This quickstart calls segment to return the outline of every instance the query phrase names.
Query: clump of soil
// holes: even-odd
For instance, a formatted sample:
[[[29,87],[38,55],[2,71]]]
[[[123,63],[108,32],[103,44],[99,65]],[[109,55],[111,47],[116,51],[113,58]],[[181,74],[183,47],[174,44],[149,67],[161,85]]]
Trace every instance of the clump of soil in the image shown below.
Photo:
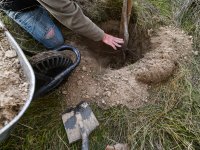
[[[26,99],[27,99],[28,89],[28,83],[27,83],[24,75],[20,66],[18,58],[16,53],[10,45],[3,31],[1,31],[0,34],[0,85],[0,129],[10,122],[17,114],[20,110],[21,108],[24,104]]]
[[[81,45],[77,45],[77,43],[72,43],[72,45],[76,45],[82,52],[82,60],[80,65],[75,71],[69,78],[68,82],[62,87],[62,91],[66,98],[66,103],[71,106],[78,104],[81,100],[85,100],[90,102],[94,102],[103,107],[103,108],[107,108],[113,106],[122,105],[127,107],[131,109],[139,107],[143,105],[148,102],[148,95],[149,97],[148,89],[149,85],[164,81],[165,81],[172,75],[174,71],[178,66],[177,64],[179,60],[187,59],[187,56],[191,54],[192,50],[192,39],[181,30],[173,27],[162,27],[156,31],[149,31],[149,35],[151,38],[151,49],[147,50],[148,52],[139,60],[133,64],[128,65],[121,68],[117,70],[113,70],[109,68],[105,68],[101,64],[99,60],[91,56],[86,48]]]

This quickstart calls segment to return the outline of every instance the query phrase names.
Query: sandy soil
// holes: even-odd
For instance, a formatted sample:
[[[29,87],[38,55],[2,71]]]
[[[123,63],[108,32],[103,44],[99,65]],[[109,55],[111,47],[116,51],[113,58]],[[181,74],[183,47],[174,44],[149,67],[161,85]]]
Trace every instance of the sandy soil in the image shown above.
[[[127,107],[131,109],[136,108],[148,103],[148,98],[149,94],[148,91],[149,85],[154,84],[165,81],[171,76],[176,68],[178,68],[178,61],[185,59],[191,54],[192,50],[192,38],[179,29],[172,27],[162,27],[156,31],[149,30],[149,35],[151,38],[151,49],[147,50],[150,51],[144,55],[145,56],[136,62],[136,63],[128,65],[117,70],[111,69],[102,65],[102,59],[98,59],[94,57],[89,53],[88,48],[85,47],[76,42],[71,44],[79,48],[82,54],[82,60],[80,65],[70,77],[68,81],[61,89],[66,98],[66,102],[69,106],[73,106],[77,104],[82,100],[85,100],[89,102],[95,102],[100,106],[104,108],[108,108],[113,106],[122,105]]]
[[[18,58],[16,53],[9,44],[3,32],[4,31],[1,31],[0,36],[0,129],[10,122],[17,114],[20,110],[21,108],[24,104],[27,97],[28,83],[27,83],[25,78],[20,67]]]

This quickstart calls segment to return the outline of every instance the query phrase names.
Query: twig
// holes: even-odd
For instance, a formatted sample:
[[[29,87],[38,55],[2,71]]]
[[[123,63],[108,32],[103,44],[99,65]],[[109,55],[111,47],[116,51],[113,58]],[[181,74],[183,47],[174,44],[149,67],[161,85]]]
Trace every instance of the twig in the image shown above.
[[[33,130],[33,128],[24,124],[20,123],[17,123],[20,125],[28,128],[32,130]]]
[[[19,138],[21,140],[25,140],[25,139],[19,136],[12,134],[10,135],[17,138]]]
[[[58,130],[56,133],[58,137],[63,143],[67,148],[69,150],[71,149],[68,147],[66,142],[62,139],[58,133]]]

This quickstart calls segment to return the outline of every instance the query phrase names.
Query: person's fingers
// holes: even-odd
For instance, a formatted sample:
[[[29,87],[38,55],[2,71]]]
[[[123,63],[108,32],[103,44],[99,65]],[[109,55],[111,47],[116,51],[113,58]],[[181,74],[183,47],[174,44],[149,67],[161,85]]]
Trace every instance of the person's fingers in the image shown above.
[[[120,44],[124,43],[124,41],[120,41],[113,39],[113,41]]]
[[[122,46],[116,43],[114,45],[117,47],[122,47]]]
[[[114,41],[113,40],[114,45],[118,47],[123,47],[121,45]]]
[[[122,40],[124,39],[115,37],[113,38],[119,41],[124,41]]]
[[[114,49],[117,50],[116,46],[112,43],[108,44]]]
[[[108,34],[105,34],[104,38],[102,40],[104,43],[110,46],[114,49],[117,50],[117,47],[122,47],[122,45],[124,42],[125,41],[121,38],[118,38]]]
[[[124,43],[124,41],[122,40],[118,40],[114,39],[115,42],[120,43]]]
[[[122,44],[124,43],[124,40],[120,40],[114,39],[115,42]]]
[[[124,42],[124,40],[123,39],[115,38],[114,39],[114,40],[120,42]]]

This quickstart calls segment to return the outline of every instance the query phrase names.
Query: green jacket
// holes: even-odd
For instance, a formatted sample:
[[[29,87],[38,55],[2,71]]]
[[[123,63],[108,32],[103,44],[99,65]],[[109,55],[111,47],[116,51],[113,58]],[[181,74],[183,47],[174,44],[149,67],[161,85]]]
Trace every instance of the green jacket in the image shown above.
[[[61,23],[65,26],[79,34],[80,34],[91,39],[95,41],[101,41],[104,35],[104,31],[101,29],[96,25],[87,17],[84,15],[80,7],[75,2],[68,0],[36,0],[44,7]]]

